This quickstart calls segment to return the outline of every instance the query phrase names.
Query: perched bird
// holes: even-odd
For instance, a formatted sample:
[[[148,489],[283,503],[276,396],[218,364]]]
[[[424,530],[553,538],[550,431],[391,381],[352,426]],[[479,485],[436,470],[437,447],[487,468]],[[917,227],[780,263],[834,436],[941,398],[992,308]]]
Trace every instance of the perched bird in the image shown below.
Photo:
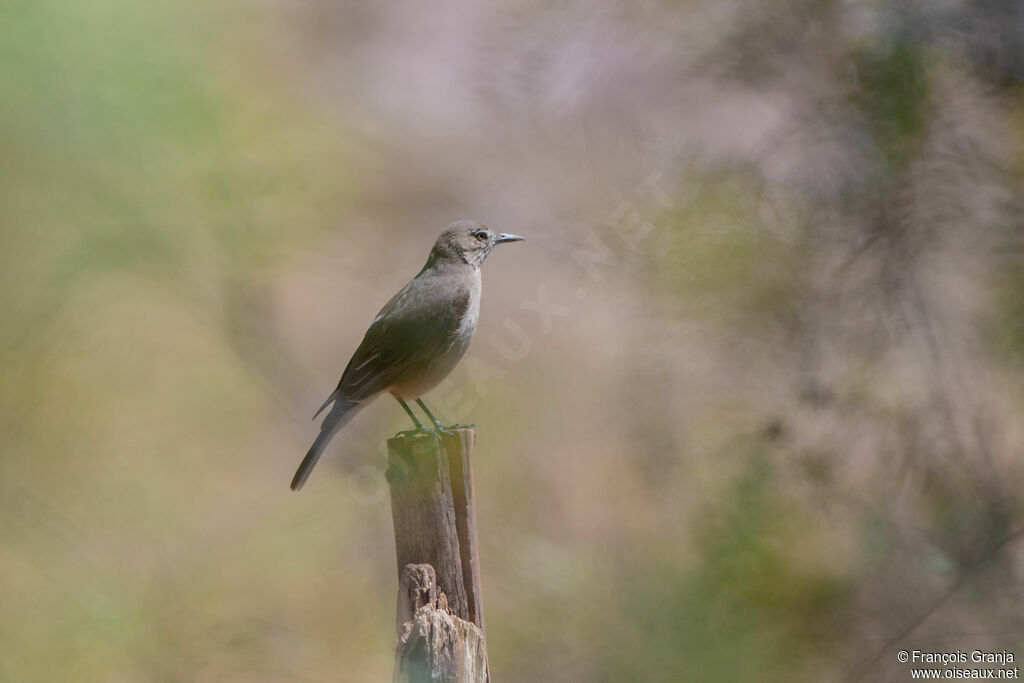
[[[331,439],[369,401],[384,392],[390,392],[398,401],[420,431],[425,429],[406,401],[415,400],[438,429],[445,429],[422,400],[422,395],[436,386],[452,371],[467,350],[477,325],[481,292],[480,267],[495,245],[524,240],[522,236],[493,232],[485,225],[472,221],[458,221],[445,228],[437,239],[422,270],[380,310],[348,364],[337,387],[313,417],[334,403],[321,425],[320,432],[301,463],[291,483],[291,490],[300,490]]]

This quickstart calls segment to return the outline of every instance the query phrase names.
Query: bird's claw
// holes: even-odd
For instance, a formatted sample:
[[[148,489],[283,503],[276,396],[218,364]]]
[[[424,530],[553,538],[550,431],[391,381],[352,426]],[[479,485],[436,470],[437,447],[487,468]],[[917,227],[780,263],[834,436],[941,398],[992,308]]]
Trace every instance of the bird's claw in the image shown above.
[[[433,434],[435,430],[428,429],[425,427],[421,426],[414,429],[401,431],[397,432],[395,436],[404,437],[402,438],[416,435],[427,434]]]
[[[471,428],[476,426],[472,424],[455,424],[447,426],[437,423],[434,427],[435,434],[436,433],[452,437],[456,436],[455,430]]]
[[[446,427],[438,421],[434,421],[432,430],[435,434],[442,435],[452,436],[453,435],[450,427]]]
[[[428,427],[420,425],[414,429],[396,432],[396,436],[402,437],[406,437],[423,434],[431,434],[437,436],[442,436],[455,437],[455,430],[474,428],[476,424],[464,424],[460,423],[447,426],[443,425],[439,421],[435,421],[432,427]]]

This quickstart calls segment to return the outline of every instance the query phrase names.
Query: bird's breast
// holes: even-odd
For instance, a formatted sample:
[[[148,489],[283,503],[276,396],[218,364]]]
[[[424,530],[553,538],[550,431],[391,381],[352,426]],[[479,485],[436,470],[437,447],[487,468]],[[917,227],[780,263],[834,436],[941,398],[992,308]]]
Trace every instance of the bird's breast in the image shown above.
[[[447,330],[434,352],[413,368],[397,377],[390,390],[395,395],[407,400],[417,398],[439,384],[455,367],[467,351],[476,329],[479,317],[481,286],[479,270],[467,274],[463,271],[460,278],[449,278],[443,289],[447,291],[442,298],[448,302],[445,316]],[[453,279],[459,284],[454,286]]]
[[[481,291],[481,279],[479,269],[474,269],[472,278],[465,294],[465,304],[456,328],[455,336],[458,341],[468,344],[475,332],[479,318]]]

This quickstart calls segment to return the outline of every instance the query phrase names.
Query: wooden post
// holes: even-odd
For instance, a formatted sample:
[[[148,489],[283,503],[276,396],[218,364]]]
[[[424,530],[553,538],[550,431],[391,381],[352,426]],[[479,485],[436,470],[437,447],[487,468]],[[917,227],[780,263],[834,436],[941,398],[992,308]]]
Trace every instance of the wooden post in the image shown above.
[[[397,617],[398,643],[394,679],[403,683],[417,681],[482,683],[489,682],[480,580],[471,458],[476,433],[470,428],[458,428],[442,437],[429,433],[403,433],[389,440],[387,478],[390,484],[399,582]]]

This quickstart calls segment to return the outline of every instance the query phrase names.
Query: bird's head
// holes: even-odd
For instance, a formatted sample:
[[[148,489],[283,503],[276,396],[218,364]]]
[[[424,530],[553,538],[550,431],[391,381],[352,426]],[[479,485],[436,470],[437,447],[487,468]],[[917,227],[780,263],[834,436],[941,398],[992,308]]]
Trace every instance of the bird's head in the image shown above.
[[[463,220],[452,223],[438,236],[431,253],[431,261],[444,260],[462,261],[475,267],[479,267],[493,248],[499,244],[524,240],[525,238],[517,235],[494,232],[485,225],[474,221]]]

